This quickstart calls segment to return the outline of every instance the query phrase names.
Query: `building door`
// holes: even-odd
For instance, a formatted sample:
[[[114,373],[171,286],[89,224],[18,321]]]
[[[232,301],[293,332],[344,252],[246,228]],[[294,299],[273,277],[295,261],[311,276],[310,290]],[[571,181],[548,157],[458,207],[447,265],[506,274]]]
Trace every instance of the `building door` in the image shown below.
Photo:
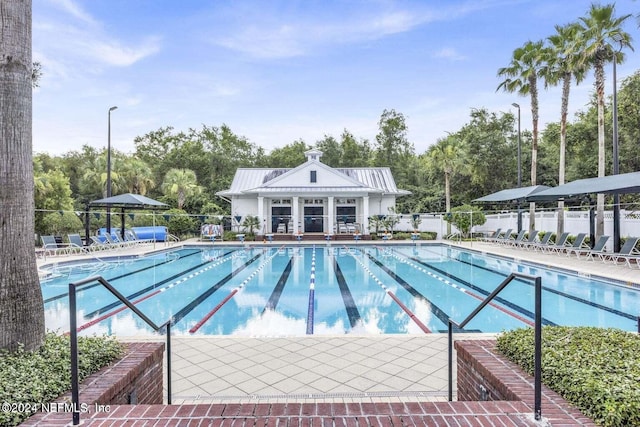
[[[291,206],[279,206],[277,207],[272,207],[271,214],[271,233],[292,233],[293,231],[291,228]]]
[[[304,232],[313,233],[321,233],[324,231],[323,220],[324,208],[321,206],[304,206]]]

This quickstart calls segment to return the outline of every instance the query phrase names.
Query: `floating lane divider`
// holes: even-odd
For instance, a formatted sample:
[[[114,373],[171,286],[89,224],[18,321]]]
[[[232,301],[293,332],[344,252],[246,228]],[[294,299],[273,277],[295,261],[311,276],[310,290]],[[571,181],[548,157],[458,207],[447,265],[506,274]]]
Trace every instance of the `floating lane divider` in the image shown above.
[[[400,257],[396,254],[388,251],[388,253],[399,261],[451,287],[467,295],[480,301],[484,301],[484,297],[476,294],[456,284],[441,276],[437,275],[430,271],[405,259]],[[499,305],[489,301],[489,305],[498,310],[522,322],[531,327],[535,327],[534,322],[507,309]]]
[[[274,254],[270,256],[261,263],[241,284],[235,288],[219,303],[199,321],[188,331],[192,334],[196,332],[227,302],[250,282],[278,253],[278,250],[282,248],[282,247],[275,251],[274,250]]]
[[[314,307],[315,285],[315,277],[316,249],[315,244],[312,248],[311,266],[310,281],[309,291],[308,310],[306,322],[307,326],[306,330],[306,334],[313,334],[314,330]]]
[[[370,269],[357,257],[345,246],[348,251],[348,254],[352,256],[360,265],[363,269],[400,307],[418,326],[423,332],[427,333],[431,333],[431,330],[422,322],[417,317],[409,308],[400,301],[392,291],[388,289],[376,275],[372,273]]]
[[[220,265],[231,260],[233,258],[225,256],[215,262],[209,264],[208,266],[178,280],[173,282],[166,286],[156,290],[151,293],[133,301],[132,304],[135,305],[143,301],[168,290],[198,276],[199,275]],[[123,306],[113,311],[98,317],[78,327],[77,330],[79,332],[92,326],[129,308],[123,305]]]

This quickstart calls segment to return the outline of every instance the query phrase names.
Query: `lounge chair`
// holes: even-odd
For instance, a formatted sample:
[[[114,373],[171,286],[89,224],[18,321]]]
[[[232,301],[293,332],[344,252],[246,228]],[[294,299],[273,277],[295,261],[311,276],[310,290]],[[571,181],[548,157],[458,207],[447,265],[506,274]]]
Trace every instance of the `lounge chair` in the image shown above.
[[[599,237],[595,244],[593,248],[572,248],[567,251],[567,257],[574,253],[579,259],[582,254],[586,255],[586,259],[593,259],[593,257],[605,252],[605,246],[610,237],[611,236],[604,235]]]
[[[152,243],[156,240],[154,239],[140,239],[135,232],[136,231],[130,230],[125,230],[125,242],[129,242],[133,245],[143,244],[148,243]]]
[[[502,244],[513,247],[517,246],[519,243],[523,241],[526,231],[527,230],[522,230],[520,231],[519,231],[516,237],[512,239],[508,238],[502,241]]]
[[[508,229],[501,235],[500,235],[491,241],[492,243],[496,243],[500,244],[511,239],[511,234],[513,230],[514,229]]]
[[[534,230],[532,230],[528,232],[528,236],[525,240],[524,238],[519,242],[513,246],[515,246],[521,248],[526,248],[528,244],[533,244],[535,243],[537,238],[538,238],[538,231]]]
[[[553,252],[557,249],[560,250],[564,250],[567,246],[567,240],[569,236],[569,232],[565,232],[556,238],[556,239],[554,243],[550,244],[545,247],[541,247],[541,249],[545,252]]]
[[[120,248],[129,247],[130,245],[131,244],[122,241],[117,233],[113,234],[112,234],[107,233],[103,235],[108,243],[112,245],[112,247],[116,248]]]
[[[487,242],[492,241],[496,239],[500,236],[501,232],[501,228],[498,228],[495,232],[487,236],[481,238],[480,240]]]
[[[69,234],[67,235],[69,243],[68,248],[69,248],[69,252],[88,253],[91,247],[86,247],[79,234]]]
[[[610,261],[615,264],[619,262],[624,260],[627,266],[631,267],[631,261],[635,260],[637,265],[640,266],[640,251],[636,250],[635,247],[637,243],[640,238],[636,237],[630,237],[626,239],[624,244],[618,253],[602,254],[599,255],[600,259],[605,262]]]
[[[550,240],[553,235],[553,232],[546,232],[543,236],[539,241],[535,241],[532,243],[528,243],[522,247],[528,250],[532,249],[537,252],[538,248],[543,248],[547,246],[548,246]]]
[[[101,240],[98,236],[90,236],[92,243],[90,247],[94,248],[91,250],[108,250],[113,248],[113,247],[105,238],[105,241]]]
[[[67,254],[69,253],[69,249],[68,245],[59,246],[54,236],[46,236],[42,235],[41,238],[43,246],[42,247],[44,251],[45,256],[48,255],[54,255]]]
[[[567,245],[563,247],[555,247],[552,251],[558,254],[562,252],[565,253],[571,250],[584,249],[590,248],[585,244],[586,237],[586,233],[580,233],[576,235],[576,236],[574,241],[572,245]]]

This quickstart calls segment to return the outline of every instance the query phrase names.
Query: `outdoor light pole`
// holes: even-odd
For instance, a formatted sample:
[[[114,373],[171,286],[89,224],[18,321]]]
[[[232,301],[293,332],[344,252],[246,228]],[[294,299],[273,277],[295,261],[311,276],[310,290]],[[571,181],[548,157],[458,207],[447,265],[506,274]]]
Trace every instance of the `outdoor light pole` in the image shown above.
[[[111,106],[108,111],[108,134],[107,157],[107,163],[106,196],[111,198],[112,194],[111,169],[111,112],[117,109],[117,106]],[[111,207],[107,206],[107,216],[106,223],[107,233],[111,234],[111,215],[110,208]]]
[[[612,75],[613,81],[613,109],[612,113],[613,129],[613,156],[612,160],[613,164],[613,175],[619,174],[618,140],[618,124],[617,91],[617,77],[616,73],[617,53],[622,50],[622,38],[618,35],[613,37],[615,41],[620,42],[620,48],[613,56],[613,71]],[[613,193],[613,238],[614,252],[620,252],[620,198],[619,193]]]
[[[521,160],[521,112],[519,104],[515,103],[511,105],[518,109],[518,132],[517,155],[517,187],[521,189],[522,183]],[[522,231],[522,213],[520,208],[520,204],[518,204],[518,232]]]

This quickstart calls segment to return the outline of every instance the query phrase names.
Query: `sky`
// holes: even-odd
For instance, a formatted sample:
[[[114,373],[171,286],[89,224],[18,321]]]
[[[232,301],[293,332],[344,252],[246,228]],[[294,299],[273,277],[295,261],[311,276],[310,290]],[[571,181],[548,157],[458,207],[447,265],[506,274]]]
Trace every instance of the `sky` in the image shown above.
[[[591,1],[575,0],[240,0],[229,1],[191,0],[33,0],[33,60],[41,63],[43,75],[33,95],[33,149],[35,153],[63,154],[87,145],[101,149],[108,145],[109,108],[118,106],[111,114],[111,148],[127,153],[135,152],[134,138],[168,126],[178,132],[226,124],[236,134],[268,151],[303,139],[309,146],[329,135],[338,139],[345,129],[358,138],[374,144],[382,111],[392,109],[406,117],[407,136],[419,155],[427,150],[429,146],[468,123],[472,109],[518,113],[511,103],[520,103],[522,130],[531,129],[530,99],[496,90],[501,81],[496,70],[509,64],[514,50],[528,41],[542,40],[555,32],[554,26],[567,24],[587,14]],[[560,87],[540,91],[540,125],[559,121]],[[569,118],[585,108],[593,91],[593,73],[571,92]],[[640,44],[637,16],[640,12],[640,0],[617,0],[616,15],[633,14],[624,28]],[[617,67],[618,83],[640,68],[640,52],[627,51],[626,61]],[[607,67],[606,95],[612,94],[611,66]]]

